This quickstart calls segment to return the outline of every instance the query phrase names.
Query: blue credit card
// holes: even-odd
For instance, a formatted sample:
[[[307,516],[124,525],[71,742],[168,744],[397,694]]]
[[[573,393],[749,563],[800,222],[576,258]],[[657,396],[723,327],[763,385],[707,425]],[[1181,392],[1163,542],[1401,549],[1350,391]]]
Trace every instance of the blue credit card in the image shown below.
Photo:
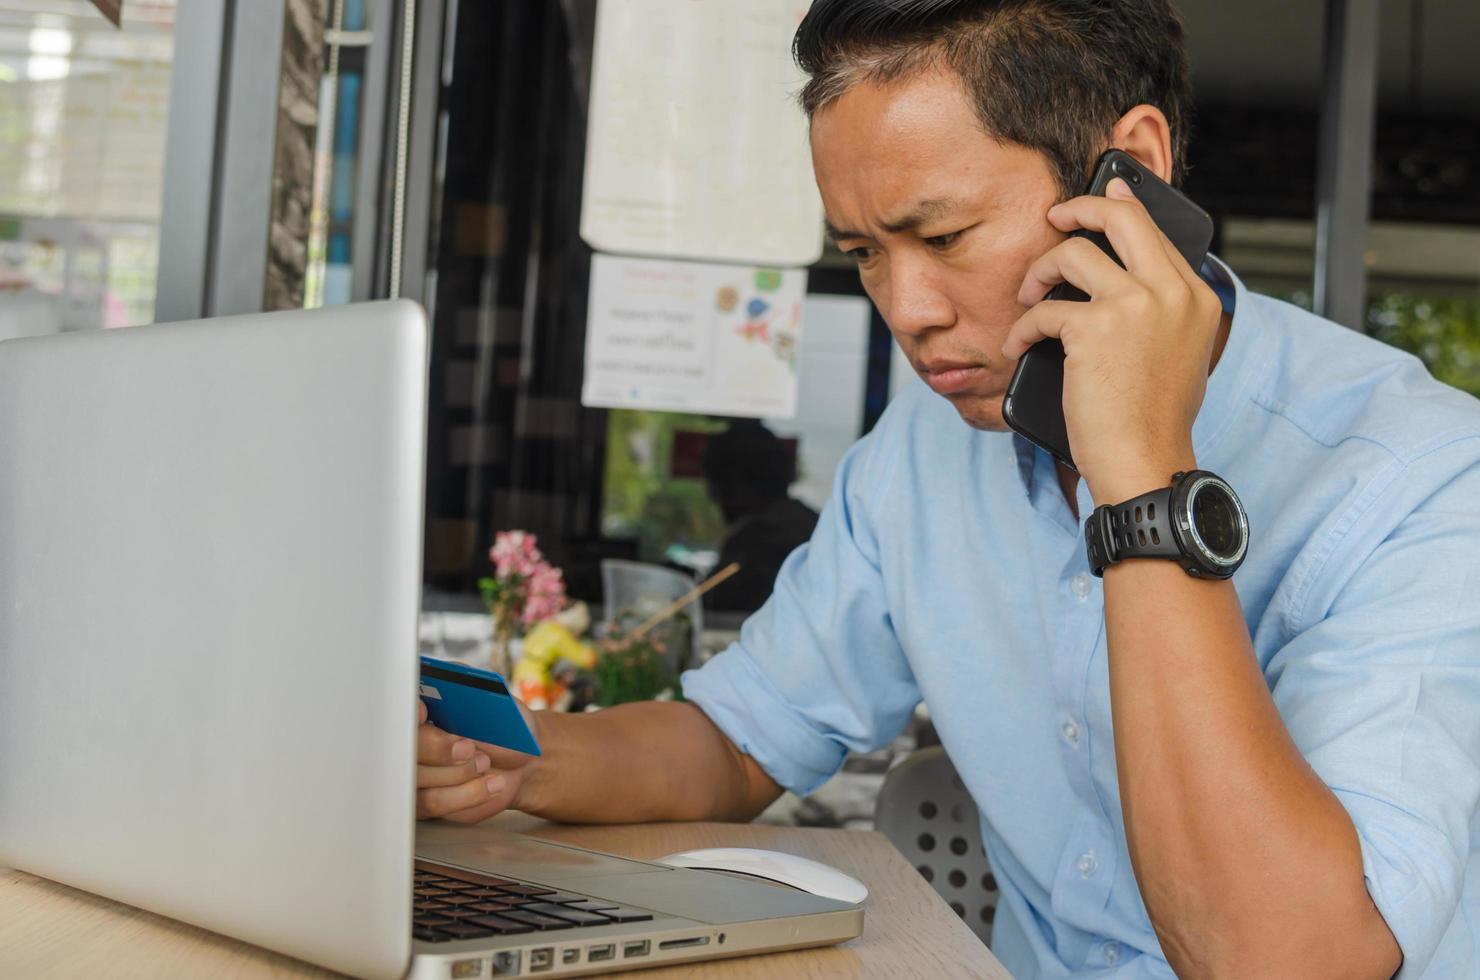
[[[532,755],[540,755],[541,751],[501,675],[462,664],[421,656],[420,695],[427,707],[429,722],[442,730],[478,741]]]

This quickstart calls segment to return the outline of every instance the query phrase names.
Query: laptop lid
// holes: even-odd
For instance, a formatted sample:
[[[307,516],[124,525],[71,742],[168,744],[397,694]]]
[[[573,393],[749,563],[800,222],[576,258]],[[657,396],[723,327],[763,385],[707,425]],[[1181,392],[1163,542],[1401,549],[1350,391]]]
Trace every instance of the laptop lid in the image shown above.
[[[427,355],[426,319],[413,302],[391,302],[0,342],[0,862],[353,974],[394,978],[407,969],[414,823],[415,713]]]

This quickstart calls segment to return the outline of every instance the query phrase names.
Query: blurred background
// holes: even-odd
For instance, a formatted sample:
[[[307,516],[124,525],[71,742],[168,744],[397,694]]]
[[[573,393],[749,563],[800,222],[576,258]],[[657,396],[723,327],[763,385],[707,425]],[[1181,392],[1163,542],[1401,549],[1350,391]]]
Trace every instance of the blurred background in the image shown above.
[[[598,595],[601,558],[667,563],[700,575],[714,568],[736,523],[763,521],[773,541],[805,535],[845,449],[875,423],[893,391],[910,379],[848,261],[829,248],[809,270],[796,415],[744,422],[747,431],[707,452],[734,420],[700,415],[586,408],[580,402],[591,251],[578,234],[596,15],[596,0],[190,0],[126,0],[117,28],[88,0],[0,0],[0,333],[106,328],[206,315],[404,295],[422,301],[435,322],[425,559],[430,601],[472,607],[496,529],[530,529],[578,595]],[[1480,6],[1469,0],[1182,1],[1198,99],[1187,191],[1218,219],[1215,248],[1252,287],[1315,309],[1419,355],[1441,380],[1480,395],[1480,87],[1470,43],[1480,34]],[[719,612],[752,609],[769,585],[739,582],[712,602]],[[735,484],[760,471],[765,487]]]
[[[89,0],[0,0],[0,338],[401,296],[422,302],[433,320],[425,555],[426,607],[433,613],[480,614],[494,533],[515,528],[532,531],[573,597],[601,598],[603,560],[666,566],[694,581],[735,559],[744,571],[706,597],[696,658],[718,648],[766,595],[782,557],[809,534],[843,454],[911,378],[846,258],[829,247],[807,271],[795,414],[779,419],[585,407],[581,401],[592,254],[580,231],[597,20],[597,0],[127,0],[117,27]],[[1181,0],[1198,98],[1186,191],[1216,218],[1215,250],[1254,288],[1315,310],[1419,356],[1441,380],[1480,396],[1480,76],[1473,65],[1480,10],[1474,0]],[[486,639],[487,622],[458,627],[451,618],[435,629],[438,643],[455,644],[458,629]],[[862,803],[842,801],[818,821],[844,822]]]

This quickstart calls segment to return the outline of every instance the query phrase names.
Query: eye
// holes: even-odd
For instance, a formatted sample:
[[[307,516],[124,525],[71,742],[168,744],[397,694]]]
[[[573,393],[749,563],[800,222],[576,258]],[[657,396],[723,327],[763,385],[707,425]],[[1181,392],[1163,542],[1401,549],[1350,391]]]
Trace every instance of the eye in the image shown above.
[[[859,246],[846,251],[845,254],[850,257],[860,264],[866,264],[874,255],[874,250],[866,246]]]
[[[955,243],[960,237],[962,233],[961,230],[947,234],[927,237],[923,239],[926,244],[934,248],[945,248]]]

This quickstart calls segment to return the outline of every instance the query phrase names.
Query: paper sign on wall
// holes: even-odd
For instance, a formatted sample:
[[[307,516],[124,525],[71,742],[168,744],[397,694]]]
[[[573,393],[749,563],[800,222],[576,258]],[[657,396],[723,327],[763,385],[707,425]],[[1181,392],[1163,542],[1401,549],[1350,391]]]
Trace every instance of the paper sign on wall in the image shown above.
[[[696,260],[802,266],[816,262],[823,250],[823,212],[812,172],[807,122],[795,98],[806,80],[791,58],[791,41],[811,0],[604,0],[598,5],[581,224],[581,237],[598,251]]]
[[[586,406],[691,412],[746,417],[790,417],[796,411],[798,358],[801,338],[806,271],[595,255],[592,264],[582,401]]]

